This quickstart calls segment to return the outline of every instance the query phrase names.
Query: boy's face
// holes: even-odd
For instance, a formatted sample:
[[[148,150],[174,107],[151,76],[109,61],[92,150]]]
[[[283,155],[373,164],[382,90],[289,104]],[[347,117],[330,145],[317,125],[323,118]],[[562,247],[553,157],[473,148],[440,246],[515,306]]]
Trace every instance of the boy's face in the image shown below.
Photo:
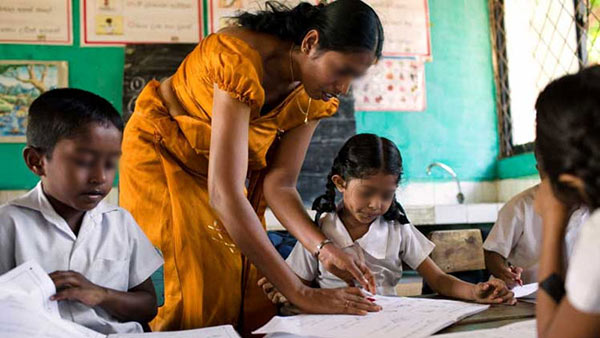
[[[81,132],[68,139],[62,139],[57,142],[50,158],[43,156],[41,161],[43,168],[41,178],[45,193],[76,210],[83,211],[92,210],[110,192],[116,172],[118,160],[121,154],[121,147],[122,133],[114,125],[107,126],[97,123],[91,123],[81,128]]]

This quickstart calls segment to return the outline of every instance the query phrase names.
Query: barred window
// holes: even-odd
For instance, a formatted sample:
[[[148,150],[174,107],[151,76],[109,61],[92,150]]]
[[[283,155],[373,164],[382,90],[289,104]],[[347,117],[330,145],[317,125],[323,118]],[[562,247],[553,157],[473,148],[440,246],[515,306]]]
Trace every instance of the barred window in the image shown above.
[[[535,137],[535,111],[534,106],[538,93],[551,81],[568,73],[573,73],[586,66],[600,62],[600,0],[490,0],[490,15],[496,88],[496,100],[499,125],[501,157],[505,157],[532,150],[532,143]]]

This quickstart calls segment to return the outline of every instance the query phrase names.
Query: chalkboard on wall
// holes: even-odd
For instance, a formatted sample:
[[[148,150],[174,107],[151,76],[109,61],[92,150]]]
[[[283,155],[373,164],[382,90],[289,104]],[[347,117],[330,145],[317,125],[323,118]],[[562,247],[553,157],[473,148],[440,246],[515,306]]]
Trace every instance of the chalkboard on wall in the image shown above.
[[[127,122],[135,107],[135,101],[142,90],[148,82],[154,79],[160,81],[172,75],[184,59],[194,48],[196,44],[138,44],[125,46],[125,56],[123,90],[123,118]]]
[[[315,198],[324,192],[327,176],[331,168],[334,157],[345,141],[356,132],[354,113],[354,101],[351,95],[341,97],[339,112],[331,118],[321,120],[310,143],[298,182],[298,189],[305,205],[310,206]],[[135,108],[135,100],[146,84],[152,79],[161,80],[170,76],[174,73],[187,54],[193,50],[195,44],[155,44],[151,45],[131,45],[126,47],[123,88],[123,115],[126,122]]]

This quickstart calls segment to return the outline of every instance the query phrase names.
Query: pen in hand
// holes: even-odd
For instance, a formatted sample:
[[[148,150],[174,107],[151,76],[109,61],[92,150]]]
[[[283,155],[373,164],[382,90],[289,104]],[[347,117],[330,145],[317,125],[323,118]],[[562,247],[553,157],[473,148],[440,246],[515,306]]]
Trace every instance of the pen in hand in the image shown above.
[[[516,270],[516,268],[512,263],[507,261],[508,266],[513,273],[517,273]],[[521,286],[523,286],[523,282],[520,276],[514,280]]]

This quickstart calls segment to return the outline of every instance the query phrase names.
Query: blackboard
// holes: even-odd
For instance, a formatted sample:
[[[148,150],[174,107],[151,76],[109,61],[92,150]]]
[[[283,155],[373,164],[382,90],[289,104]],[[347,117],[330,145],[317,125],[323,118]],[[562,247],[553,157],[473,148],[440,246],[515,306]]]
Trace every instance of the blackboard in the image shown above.
[[[307,207],[311,205],[314,199],[325,191],[326,178],[331,168],[334,157],[345,141],[356,132],[354,113],[354,104],[352,95],[341,97],[340,108],[337,114],[330,118],[321,120],[309,147],[298,182],[298,189],[303,201]],[[161,80],[172,75],[188,53],[194,48],[195,44],[155,44],[153,45],[131,45],[126,47],[123,88],[123,115],[126,122],[134,109],[136,98],[147,82],[153,79]]]
[[[125,49],[125,57],[123,85],[123,107],[122,111],[124,120],[128,120],[135,107],[135,101],[138,95],[148,82],[154,79],[161,81],[166,78],[172,75],[186,56],[195,48],[196,44],[158,44],[140,45],[128,45]]]

